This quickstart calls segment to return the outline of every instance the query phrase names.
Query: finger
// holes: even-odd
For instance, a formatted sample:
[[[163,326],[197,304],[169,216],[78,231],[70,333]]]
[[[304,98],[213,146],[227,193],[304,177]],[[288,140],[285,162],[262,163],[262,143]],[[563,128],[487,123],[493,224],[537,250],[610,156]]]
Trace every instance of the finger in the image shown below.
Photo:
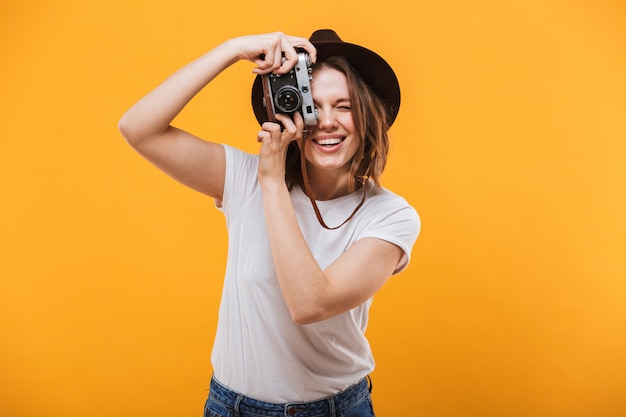
[[[262,142],[267,133],[267,132],[264,131],[262,130],[257,133],[257,142]]]
[[[298,130],[302,130],[304,127],[304,120],[300,112],[296,112],[294,115],[293,119],[294,123],[298,129]]]
[[[262,74],[271,72],[279,68],[282,63],[281,44],[280,35],[274,34],[268,34],[262,42],[261,53],[254,59],[254,63],[258,66],[252,71],[258,74]]]
[[[268,48],[270,49],[265,49],[263,53],[254,61],[257,66],[253,71],[254,72],[260,74],[268,73],[273,71],[276,67],[275,63],[276,61],[276,48]]]
[[[269,38],[268,43],[263,52],[264,52],[265,57],[262,69],[265,73],[272,72],[278,72],[278,71],[283,63],[282,52],[282,43],[281,39],[284,35],[280,33],[272,33]]]
[[[262,123],[262,127],[263,131],[265,131],[270,138],[270,139],[279,138],[282,130],[280,124],[273,122],[268,122],[270,121]]]
[[[266,69],[267,68],[266,55],[262,54],[257,58],[252,61],[256,64],[256,66],[253,70],[253,72],[258,73],[263,73]]]
[[[294,140],[299,139],[302,135],[302,128],[303,124],[301,115],[297,111],[294,115],[294,120],[290,117],[286,115],[282,114],[276,114],[277,118],[284,126],[281,137],[281,141],[285,141],[288,143]]]
[[[281,123],[283,127],[282,131],[293,132],[296,130],[295,125],[293,121],[290,116],[289,116],[285,114],[280,113],[276,114],[277,121],[281,122]]]
[[[284,69],[286,53],[283,47],[283,43],[281,42],[276,45],[276,50],[274,66],[276,70],[273,72],[278,73],[288,72],[289,70],[288,68],[285,72],[285,69]]]
[[[296,112],[294,115],[293,120],[294,123],[296,128],[296,134],[292,140],[301,139],[299,138],[304,137],[305,133],[305,126],[304,119],[300,113]]]
[[[281,52],[283,59],[281,63],[281,68],[275,72],[278,73],[286,73],[296,66],[298,59],[298,53],[295,49],[290,43],[287,38],[283,38],[281,44]]]
[[[308,53],[312,63],[315,63],[317,59],[317,51],[315,47],[308,39],[300,37],[290,36],[289,35],[288,39],[293,48],[302,48]]]

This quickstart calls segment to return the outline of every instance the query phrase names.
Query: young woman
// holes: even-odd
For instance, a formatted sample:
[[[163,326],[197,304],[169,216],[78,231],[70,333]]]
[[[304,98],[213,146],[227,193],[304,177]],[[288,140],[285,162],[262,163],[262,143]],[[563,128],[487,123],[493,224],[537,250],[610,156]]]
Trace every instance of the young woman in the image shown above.
[[[217,207],[225,214],[228,230],[228,258],[216,337],[211,358],[214,371],[205,416],[373,416],[368,375],[375,366],[365,333],[372,297],[390,277],[406,268],[420,225],[416,211],[403,199],[381,186],[379,180],[385,165],[389,145],[387,131],[399,111],[400,93],[396,76],[386,62],[373,51],[341,40],[332,30],[320,30],[309,39],[276,33],[230,39],[174,74],[128,110],[119,122],[120,131],[132,147],[157,167],[180,182],[215,199]],[[253,61],[257,78],[253,88],[253,106],[261,127],[255,138],[260,144],[259,155],[251,155],[227,145],[202,140],[171,125],[171,121],[202,88],[229,66],[240,60]],[[305,127],[302,114],[276,115],[277,122],[268,122],[258,81],[261,74],[286,74],[296,65],[298,52],[304,49],[314,61],[311,88],[318,123]]]

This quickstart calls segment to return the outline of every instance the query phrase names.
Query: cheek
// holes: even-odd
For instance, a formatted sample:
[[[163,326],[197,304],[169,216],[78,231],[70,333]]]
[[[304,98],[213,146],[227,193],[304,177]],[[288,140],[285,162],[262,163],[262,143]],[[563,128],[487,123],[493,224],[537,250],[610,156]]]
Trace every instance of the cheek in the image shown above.
[[[359,149],[361,142],[359,138],[355,136],[354,136],[350,142],[348,152],[351,157],[354,157],[357,153]]]
[[[340,122],[343,127],[351,133],[356,133],[356,130],[354,120],[351,114],[346,114],[346,116],[345,117],[340,119]]]

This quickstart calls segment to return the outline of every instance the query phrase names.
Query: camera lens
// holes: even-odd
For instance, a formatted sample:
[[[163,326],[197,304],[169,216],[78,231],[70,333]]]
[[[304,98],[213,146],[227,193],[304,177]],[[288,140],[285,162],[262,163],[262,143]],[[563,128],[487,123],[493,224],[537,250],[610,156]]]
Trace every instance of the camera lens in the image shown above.
[[[278,109],[283,112],[287,113],[291,113],[299,109],[301,105],[302,101],[301,94],[295,87],[291,86],[282,86],[276,93],[274,99],[275,104]]]

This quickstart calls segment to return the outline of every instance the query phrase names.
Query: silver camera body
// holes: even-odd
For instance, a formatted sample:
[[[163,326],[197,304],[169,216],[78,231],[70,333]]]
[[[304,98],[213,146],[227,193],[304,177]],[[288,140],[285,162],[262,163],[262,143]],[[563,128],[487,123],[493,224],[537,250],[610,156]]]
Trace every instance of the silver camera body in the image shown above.
[[[317,112],[314,105],[311,90],[312,72],[310,56],[305,52],[298,52],[298,61],[294,68],[285,74],[263,74],[262,81],[264,94],[263,99],[263,104],[267,111],[269,120],[276,121],[275,114],[280,113],[292,115],[297,111],[301,113],[306,127],[312,126],[317,124]]]

